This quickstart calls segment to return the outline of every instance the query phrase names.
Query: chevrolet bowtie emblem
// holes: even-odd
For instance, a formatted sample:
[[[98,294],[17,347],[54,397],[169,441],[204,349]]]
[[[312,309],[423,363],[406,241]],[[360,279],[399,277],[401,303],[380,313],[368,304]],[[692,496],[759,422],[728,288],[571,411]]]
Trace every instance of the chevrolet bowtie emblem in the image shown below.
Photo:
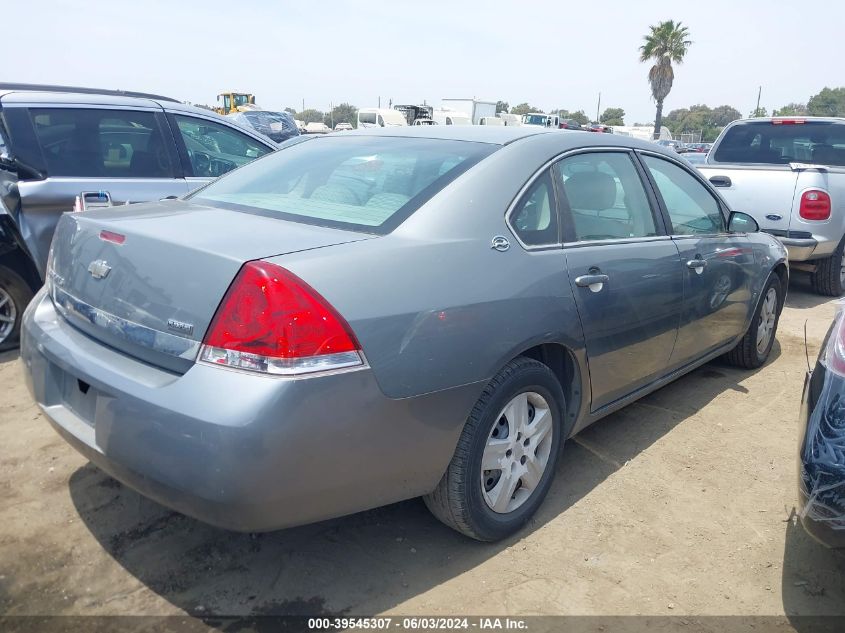
[[[96,260],[90,263],[88,267],[88,272],[96,279],[101,279],[106,277],[110,273],[111,268],[105,260]]]

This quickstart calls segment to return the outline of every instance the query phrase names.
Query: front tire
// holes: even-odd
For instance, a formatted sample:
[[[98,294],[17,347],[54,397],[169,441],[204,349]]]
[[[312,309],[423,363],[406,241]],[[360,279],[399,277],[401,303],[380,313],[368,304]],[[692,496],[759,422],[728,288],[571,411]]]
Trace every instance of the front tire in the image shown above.
[[[811,274],[811,283],[813,291],[823,296],[841,296],[845,288],[845,237],[838,245],[833,254],[829,257],[818,261],[815,271]]]
[[[780,314],[783,303],[783,292],[780,280],[776,274],[772,274],[767,281],[749,327],[746,333],[734,349],[724,355],[727,362],[735,366],[752,369],[762,366],[768,358],[775,339]]]
[[[519,357],[506,365],[485,389],[472,411],[464,427],[454,455],[443,477],[435,490],[424,498],[427,507],[443,523],[472,538],[482,541],[495,541],[506,537],[520,529],[539,507],[551,486],[562,440],[561,413],[564,407],[564,398],[561,386],[554,374],[547,366],[533,359]]]
[[[24,310],[33,296],[32,291],[23,279],[13,271],[5,267],[0,266],[0,352],[18,346],[21,324]]]

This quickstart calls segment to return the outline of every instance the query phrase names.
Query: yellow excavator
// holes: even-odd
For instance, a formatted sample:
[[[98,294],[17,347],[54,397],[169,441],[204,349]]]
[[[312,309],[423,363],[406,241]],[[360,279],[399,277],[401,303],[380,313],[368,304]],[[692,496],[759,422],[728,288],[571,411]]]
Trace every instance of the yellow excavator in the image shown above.
[[[234,92],[231,91],[222,93],[217,95],[217,100],[218,104],[223,104],[215,108],[216,112],[223,115],[241,111],[241,109],[253,109],[248,106],[255,106],[255,98],[254,94]]]

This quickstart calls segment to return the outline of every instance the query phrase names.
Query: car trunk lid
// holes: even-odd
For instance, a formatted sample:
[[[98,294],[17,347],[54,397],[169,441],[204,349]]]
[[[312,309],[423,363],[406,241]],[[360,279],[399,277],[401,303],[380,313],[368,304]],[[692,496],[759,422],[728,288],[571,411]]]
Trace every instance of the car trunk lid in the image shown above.
[[[147,362],[183,373],[195,360],[203,337],[221,299],[244,262],[371,238],[372,235],[305,224],[245,212],[228,210],[176,200],[63,215],[55,236],[48,280],[51,295],[61,314],[74,325],[100,341]]]

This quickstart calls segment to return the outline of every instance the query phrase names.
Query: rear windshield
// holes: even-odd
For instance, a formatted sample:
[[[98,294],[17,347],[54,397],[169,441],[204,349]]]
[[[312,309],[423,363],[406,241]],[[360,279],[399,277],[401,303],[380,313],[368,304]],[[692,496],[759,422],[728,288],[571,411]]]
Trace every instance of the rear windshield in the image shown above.
[[[378,234],[390,232],[430,198],[460,174],[496,149],[495,145],[461,141],[392,137],[341,136],[309,139],[290,146],[242,168],[191,195],[193,202],[278,217],[288,220]]]
[[[711,160],[723,163],[780,164],[797,162],[839,166],[845,166],[845,124],[816,121],[808,121],[804,123],[774,124],[770,120],[736,125],[729,129],[716,148]]]

